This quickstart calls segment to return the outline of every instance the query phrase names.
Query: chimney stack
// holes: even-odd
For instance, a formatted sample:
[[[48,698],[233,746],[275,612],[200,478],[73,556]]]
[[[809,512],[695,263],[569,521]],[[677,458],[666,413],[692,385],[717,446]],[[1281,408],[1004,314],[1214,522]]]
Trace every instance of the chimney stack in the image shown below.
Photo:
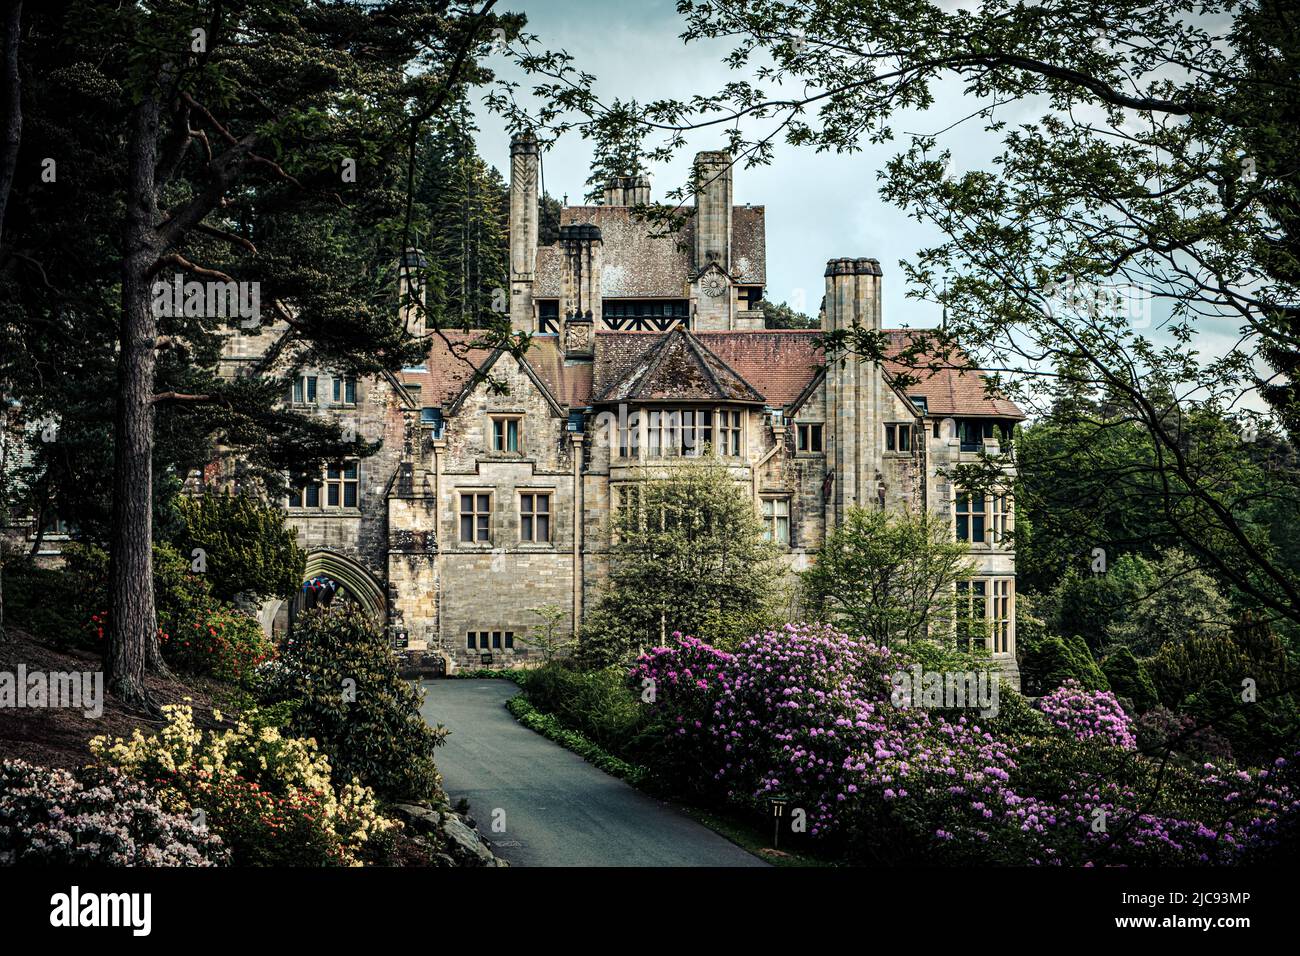
[[[608,183],[604,189],[603,204],[607,206],[631,206],[650,203],[650,178],[644,174],[637,175],[616,177]]]
[[[880,364],[848,353],[828,358],[825,384],[827,468],[833,475],[828,486],[827,515],[828,527],[841,525],[852,507],[881,507],[884,409],[889,405]],[[823,326],[826,331],[846,330],[856,326],[873,330],[881,329],[880,287],[881,271],[878,260],[866,258],[842,258],[829,260],[825,272],[825,296],[823,306]]]
[[[594,349],[594,325],[601,315],[603,309],[601,283],[603,252],[603,240],[600,228],[592,223],[575,223],[560,226],[559,241],[563,256],[559,309],[563,325],[562,337],[566,358],[590,358]]]
[[[879,330],[881,326],[880,294],[882,273],[878,260],[871,258],[840,258],[829,260],[825,272],[825,292],[823,322],[824,328],[829,331],[857,326]]]
[[[730,255],[733,197],[732,162],[730,154],[725,151],[707,151],[696,154],[695,162],[696,217],[695,228],[695,266],[697,273],[703,272],[710,264],[717,264],[727,275],[731,273]]]
[[[411,334],[418,337],[424,334],[426,326],[425,320],[426,290],[423,273],[427,266],[427,261],[418,248],[408,248],[401,258],[398,273],[399,312],[403,326]]]
[[[539,152],[537,140],[532,133],[515,134],[511,141],[510,230],[510,307],[512,328],[516,331],[535,331],[533,292],[538,242],[538,190]]]

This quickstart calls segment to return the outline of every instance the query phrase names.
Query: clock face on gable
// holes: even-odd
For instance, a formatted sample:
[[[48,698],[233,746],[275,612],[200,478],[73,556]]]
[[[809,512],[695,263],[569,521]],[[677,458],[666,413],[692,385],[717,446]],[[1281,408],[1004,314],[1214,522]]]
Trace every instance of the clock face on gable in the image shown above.
[[[727,283],[724,277],[718,271],[712,271],[701,278],[700,283],[701,291],[706,295],[713,297],[720,296],[726,289]]]

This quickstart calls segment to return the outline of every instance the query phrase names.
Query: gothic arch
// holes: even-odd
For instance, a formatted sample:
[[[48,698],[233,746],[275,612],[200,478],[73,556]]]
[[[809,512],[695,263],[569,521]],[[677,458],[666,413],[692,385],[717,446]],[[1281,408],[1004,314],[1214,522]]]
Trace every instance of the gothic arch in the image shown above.
[[[320,549],[308,553],[303,580],[308,581],[318,577],[326,577],[344,587],[351,598],[355,601],[378,621],[383,622],[386,618],[386,601],[383,587],[367,570],[354,560],[336,552]]]

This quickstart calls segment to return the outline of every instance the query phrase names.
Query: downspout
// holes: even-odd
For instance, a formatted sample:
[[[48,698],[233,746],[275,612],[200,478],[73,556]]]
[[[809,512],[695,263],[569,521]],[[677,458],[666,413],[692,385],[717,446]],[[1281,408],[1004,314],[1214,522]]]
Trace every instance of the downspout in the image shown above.
[[[431,448],[434,459],[434,487],[435,575],[438,589],[435,608],[436,618],[436,637],[440,651],[447,652],[443,631],[444,620],[442,614],[442,577],[444,566],[442,545],[442,502],[441,498],[442,476],[442,457],[440,453],[445,438],[431,438]],[[445,417],[441,428],[446,429]]]
[[[573,640],[577,640],[580,634],[583,605],[583,545],[585,537],[585,513],[584,490],[581,472],[583,456],[583,436],[579,434],[570,435],[573,463],[573,484],[574,518],[572,556],[572,579],[573,583],[572,602]]]

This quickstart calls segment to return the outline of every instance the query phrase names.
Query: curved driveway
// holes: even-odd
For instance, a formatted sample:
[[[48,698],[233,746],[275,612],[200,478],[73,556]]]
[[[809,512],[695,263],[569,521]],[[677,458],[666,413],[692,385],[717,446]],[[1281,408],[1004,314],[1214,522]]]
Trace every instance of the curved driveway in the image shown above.
[[[517,723],[503,703],[520,691],[509,681],[445,679],[425,682],[426,697],[421,714],[432,724],[441,723],[452,732],[436,754],[445,789],[454,803],[465,796],[481,832],[512,865],[537,866],[763,866],[767,864],[679,812],[598,769],[563,748]],[[504,832],[494,832],[493,819],[504,822]]]

